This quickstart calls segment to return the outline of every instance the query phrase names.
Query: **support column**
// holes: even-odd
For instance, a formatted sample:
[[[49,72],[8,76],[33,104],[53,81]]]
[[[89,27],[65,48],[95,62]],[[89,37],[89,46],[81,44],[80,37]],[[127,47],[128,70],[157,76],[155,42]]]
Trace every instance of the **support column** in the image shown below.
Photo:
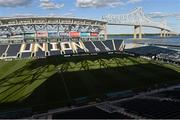
[[[142,26],[139,26],[139,39],[142,39]]]
[[[165,37],[165,30],[163,30],[162,33],[162,37]]]
[[[138,35],[138,39],[143,39],[142,38],[142,26],[136,26],[138,25],[134,26],[134,40],[135,38],[136,40]]]
[[[164,31],[164,37],[168,36],[167,35],[167,31],[165,29]]]
[[[107,25],[105,25],[104,28],[104,37],[106,41],[107,39]]]
[[[160,37],[163,37],[163,29],[161,29],[160,33]]]
[[[137,39],[137,34],[138,26],[134,26],[134,39]]]

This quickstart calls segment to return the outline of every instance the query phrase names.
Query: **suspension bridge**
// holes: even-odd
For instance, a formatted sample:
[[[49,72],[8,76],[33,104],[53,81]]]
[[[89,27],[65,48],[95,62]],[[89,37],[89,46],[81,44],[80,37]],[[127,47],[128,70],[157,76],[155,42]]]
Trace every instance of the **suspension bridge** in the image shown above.
[[[133,26],[134,28],[134,39],[142,39],[142,27],[150,27],[160,29],[160,36],[163,37],[169,36],[170,34],[174,34],[173,33],[169,26],[168,26],[166,21],[164,21],[158,22],[153,20],[149,17],[147,17],[144,13],[144,12],[143,8],[139,7],[140,8],[137,8],[131,12],[126,14],[118,15],[112,15],[110,14],[102,17],[102,19],[108,23],[108,25],[116,25]]]

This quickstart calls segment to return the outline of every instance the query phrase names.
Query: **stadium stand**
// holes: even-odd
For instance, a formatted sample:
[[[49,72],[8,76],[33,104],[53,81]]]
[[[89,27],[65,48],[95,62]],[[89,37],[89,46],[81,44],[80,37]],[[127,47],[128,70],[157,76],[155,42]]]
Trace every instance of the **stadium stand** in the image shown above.
[[[81,54],[88,53],[86,54],[93,53],[98,53],[113,52],[120,51],[120,49],[118,48],[122,47],[123,42],[121,41],[123,40],[116,40],[116,42],[113,42],[113,40],[99,41],[92,41],[88,40],[90,41],[81,41],[77,42],[68,41],[54,42],[50,43],[46,42],[38,42],[26,43],[18,44],[20,43],[15,44],[5,45],[0,45],[0,56],[5,55],[4,58],[28,58],[32,57],[39,58],[44,58],[48,56],[67,55],[77,54]],[[116,49],[116,50],[113,49],[117,48]]]
[[[77,51],[76,49],[77,53],[81,53],[79,54],[84,53],[85,53],[85,50],[78,47],[77,46]],[[77,44],[78,44],[78,42],[74,42]]]
[[[143,98],[144,99],[139,98],[131,100],[127,101],[126,101],[119,103],[114,104],[117,106],[119,106],[125,108],[128,112],[136,114],[140,116],[142,116],[146,118],[153,119],[153,118],[158,119],[166,119],[170,118],[173,119],[180,118],[180,102],[166,101],[155,100],[151,99],[147,99]]]
[[[0,45],[0,57],[3,56],[3,55],[5,52],[8,46],[9,45]]]
[[[65,55],[69,55],[74,53],[72,48],[69,41],[68,44],[64,44],[65,48],[71,48],[68,50],[63,50],[63,52]],[[62,47],[62,46],[61,45],[61,47]]]
[[[179,95],[180,89],[173,89],[175,90],[171,90],[158,93],[151,95],[152,96],[158,97],[162,97],[165,98],[163,97],[168,98],[180,100],[180,93]]]
[[[15,57],[16,58],[18,53],[19,53],[21,46],[21,44],[10,44],[6,52],[6,57]]]
[[[59,45],[57,42],[55,44],[58,49],[59,47],[59,49],[53,50],[51,49],[53,49],[52,44],[48,43],[48,50],[50,55],[48,56],[56,56],[60,54],[60,50],[58,50],[61,49],[60,43]]]
[[[27,53],[23,53],[21,54],[21,58],[27,58],[31,57],[31,52],[25,52]]]
[[[114,39],[114,44],[117,52],[118,51],[120,50],[120,46],[121,46],[123,41],[115,40]]]
[[[139,47],[125,50],[125,51],[136,55],[149,56],[153,56],[161,53],[165,53],[166,55],[166,53],[171,54],[175,53],[178,51],[167,49],[168,48],[163,48],[155,46],[142,46],[144,47]]]
[[[95,41],[93,42],[98,49],[99,47],[100,52],[105,52],[110,51],[110,49],[109,51],[107,47],[107,50],[101,41]]]
[[[88,49],[90,53],[96,53],[97,52],[95,48],[96,48],[96,45],[95,47],[91,41],[86,41],[88,42],[84,42],[84,46]]]
[[[105,45],[106,46],[111,50],[109,51],[114,51],[114,47],[113,42],[112,40],[105,40],[107,41],[102,41]]]
[[[33,53],[29,52],[22,52],[21,54],[21,58],[27,58],[31,57],[31,54]],[[30,48],[31,44],[25,44],[25,50],[31,49]]]
[[[35,57],[40,58],[45,58],[46,54],[46,51],[44,51],[40,49],[38,49],[35,53]],[[38,43],[42,46],[43,46],[43,43]]]
[[[14,118],[19,119],[26,118],[32,116],[32,109],[30,108],[26,108],[24,109],[20,109],[12,111],[5,112],[1,112],[0,115],[0,119],[16,119]]]
[[[180,64],[180,53],[178,52],[176,53],[168,53],[164,54],[166,53],[161,53],[156,56],[158,60],[162,60],[166,62],[170,62],[178,64]]]
[[[75,110],[70,111],[61,113],[57,114],[59,113],[53,115],[53,119],[130,119],[129,117],[119,113],[108,113],[95,107],[90,107],[86,108]]]

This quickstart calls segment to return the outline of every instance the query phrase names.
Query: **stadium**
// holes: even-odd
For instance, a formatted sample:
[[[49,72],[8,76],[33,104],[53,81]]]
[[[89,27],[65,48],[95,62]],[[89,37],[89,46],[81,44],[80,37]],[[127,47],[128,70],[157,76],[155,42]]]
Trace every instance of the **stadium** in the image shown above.
[[[180,80],[180,75],[179,58],[173,59],[177,64],[161,61],[163,53],[176,54],[175,50],[169,50],[162,48],[150,46],[146,47],[142,47],[125,50],[125,44],[123,40],[111,40],[107,39],[106,22],[94,20],[76,18],[31,16],[29,17],[14,17],[0,18],[0,107],[0,118],[87,118],[162,118],[161,111],[161,107],[166,107],[162,113],[169,113],[169,116],[163,116],[166,118],[178,118],[180,107],[175,107],[178,100],[172,99],[179,96],[174,94],[180,89],[175,87],[164,90],[159,90],[160,88],[178,84]],[[161,93],[153,92],[150,93],[147,91],[157,89],[161,92],[165,92],[170,91],[173,95],[169,95],[170,99],[165,99],[167,94],[159,95]],[[145,98],[147,107],[153,107],[155,108],[144,110],[140,104]],[[164,100],[169,103],[170,110],[162,103],[158,102]],[[146,59],[141,57],[143,56],[154,58],[155,55],[159,59]],[[158,109],[158,116],[152,109]],[[174,114],[174,108],[178,109]],[[148,92],[144,94],[140,92]],[[138,105],[135,105],[137,101]],[[155,102],[156,106],[153,106]]]
[[[73,18],[37,17],[32,17],[28,18],[24,17],[25,18],[0,18],[1,27],[0,25],[1,50],[1,54],[0,52],[1,59],[22,58],[44,58],[48,56],[63,55],[75,54],[82,53],[94,53],[105,52],[120,51],[123,47],[123,41],[104,41],[105,38],[101,35],[106,33],[106,22],[100,21]]]

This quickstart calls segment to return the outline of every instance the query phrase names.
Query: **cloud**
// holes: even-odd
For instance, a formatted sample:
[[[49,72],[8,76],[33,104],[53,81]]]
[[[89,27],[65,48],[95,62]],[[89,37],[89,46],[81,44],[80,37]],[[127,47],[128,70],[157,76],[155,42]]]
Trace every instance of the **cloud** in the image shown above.
[[[69,17],[73,17],[75,14],[76,9],[70,9],[68,12],[63,15],[64,16]]]
[[[85,8],[92,7],[98,8],[101,7],[111,6],[112,7],[121,5],[125,4],[121,1],[123,0],[76,0],[76,6],[79,7]]]
[[[66,13],[62,16],[73,16],[73,13],[71,12],[67,12],[69,13]]]
[[[132,3],[132,4],[143,1],[141,0],[130,0],[126,3]]]
[[[77,11],[75,10],[77,9],[71,9],[68,11],[73,12]]]
[[[106,7],[115,7],[124,5],[132,3],[134,3],[142,1],[143,0],[76,0],[76,5],[77,7],[86,8],[95,7],[93,8]]]
[[[16,17],[26,17],[29,16],[27,17],[33,16],[37,16],[37,14],[29,13],[16,13],[11,16]]]
[[[13,7],[22,6],[26,6],[30,4],[31,4],[32,0],[0,0],[0,7]]]
[[[176,17],[178,19],[176,20],[180,20],[180,15]]]
[[[161,18],[174,17],[178,19],[179,17],[180,19],[180,13],[169,13],[157,12],[153,12],[146,15],[152,18]]]
[[[40,0],[40,7],[44,9],[58,9],[64,7],[64,4],[62,3],[56,3],[50,0]]]

